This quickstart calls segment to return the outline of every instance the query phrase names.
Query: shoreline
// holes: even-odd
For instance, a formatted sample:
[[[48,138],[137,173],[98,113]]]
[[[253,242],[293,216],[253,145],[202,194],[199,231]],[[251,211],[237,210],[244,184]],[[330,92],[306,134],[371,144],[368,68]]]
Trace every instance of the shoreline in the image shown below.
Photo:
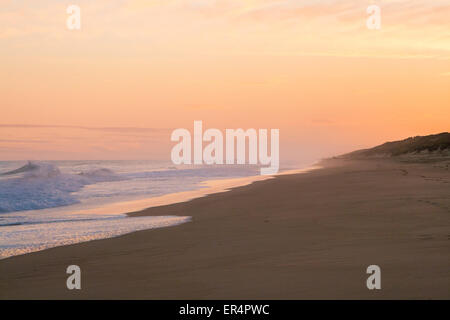
[[[290,174],[299,174],[315,170],[320,168],[320,161],[303,168],[286,170],[273,175],[260,175],[208,180],[201,181],[198,188],[192,190],[170,193],[158,196],[132,200],[126,200],[114,203],[108,203],[99,207],[84,209],[79,209],[69,212],[75,214],[100,214],[125,215],[130,216],[134,212],[140,211],[154,207],[169,205],[184,202],[218,193],[226,192],[232,189],[248,185],[258,181],[262,181],[274,178],[281,175]]]
[[[284,175],[301,174],[320,169],[319,162],[312,165],[299,169],[293,169],[285,171],[272,175],[261,175],[245,177],[232,178],[222,179],[206,180],[200,183],[206,187],[193,190],[168,194],[152,198],[150,198],[129,202],[132,203],[139,202],[138,209],[128,209],[124,214],[132,218],[138,212],[157,207],[182,203],[197,199],[211,195],[228,192],[234,189],[250,185],[256,182],[269,180]]]
[[[450,248],[448,238],[450,231],[448,194],[450,177],[447,169],[427,164],[415,164],[378,160],[370,161],[328,160],[323,163],[324,168],[303,174],[288,174],[184,202],[149,208],[128,214],[132,216],[165,215],[192,216],[192,222],[172,227],[139,231],[117,237],[75,244],[8,258],[0,261],[0,299],[24,298],[31,299],[227,299],[323,299],[338,298],[347,299],[450,298],[448,289],[450,260],[448,254]],[[73,293],[64,288],[66,266],[79,263],[83,273],[83,290]],[[377,263],[383,270],[383,289],[377,292],[365,289],[365,267]],[[115,286],[113,279],[120,280],[120,286]]]
[[[85,215],[96,222],[96,215],[100,219],[110,219],[116,216],[118,218],[126,218],[133,217],[133,213],[155,207],[185,202],[210,195],[225,192],[235,188],[245,186],[253,183],[257,181],[262,181],[274,178],[278,175],[307,172],[316,169],[317,165],[313,165],[300,169],[293,169],[272,175],[261,175],[208,180],[200,181],[196,189],[185,191],[170,193],[158,196],[103,204],[99,206],[83,208],[51,208],[46,211],[57,212],[62,209],[62,215],[77,216]],[[57,247],[64,246],[96,240],[114,238],[122,235],[140,231],[173,226],[191,221],[191,217],[187,216],[155,216],[151,218],[169,219],[178,218],[186,220],[182,222],[176,220],[172,223],[164,224],[160,226],[155,225],[152,221],[141,223],[150,224],[147,228],[136,225],[135,230],[125,231],[117,231],[115,235],[113,231],[99,231],[99,235],[78,237],[78,240],[70,238],[65,239],[58,243],[50,242],[47,243],[23,245],[20,247],[8,249],[8,246],[0,250],[0,260]],[[41,214],[47,210],[37,210],[36,213]],[[106,225],[105,230],[110,229]],[[123,222],[131,222],[127,220]],[[17,239],[22,241],[22,238]]]

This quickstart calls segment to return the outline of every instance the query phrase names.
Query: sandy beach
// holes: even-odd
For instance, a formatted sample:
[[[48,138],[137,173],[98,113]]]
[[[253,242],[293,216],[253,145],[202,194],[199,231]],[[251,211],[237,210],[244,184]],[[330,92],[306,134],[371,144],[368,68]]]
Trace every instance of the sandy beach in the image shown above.
[[[385,159],[375,160],[336,160],[323,161],[324,168],[301,174],[281,175],[275,178],[181,203],[151,208],[128,214],[132,216],[153,215],[168,215],[191,216],[193,221],[178,226],[137,232],[115,238],[94,241],[56,248],[0,260],[0,299],[7,299],[450,299],[450,175],[448,162],[410,163]],[[66,267],[73,264],[79,265],[82,273],[82,289],[70,291],[66,288]],[[381,269],[382,290],[368,290],[366,286],[366,267],[377,264]]]

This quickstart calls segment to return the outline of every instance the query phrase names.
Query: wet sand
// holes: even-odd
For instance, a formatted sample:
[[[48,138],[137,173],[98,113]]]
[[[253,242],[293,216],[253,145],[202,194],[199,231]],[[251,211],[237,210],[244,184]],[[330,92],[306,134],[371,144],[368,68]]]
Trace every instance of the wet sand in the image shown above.
[[[329,160],[324,163],[325,168],[302,174],[285,175],[186,202],[150,208],[128,215],[169,215],[192,216],[192,222],[173,227],[137,232],[111,239],[99,240],[56,248],[0,260],[0,299],[9,299],[272,299],[450,299],[450,175],[448,162],[426,163],[406,163],[388,160]],[[66,267],[73,264],[80,265],[82,276],[82,289],[69,291],[66,287]],[[366,268],[373,264],[381,266],[381,290],[368,290],[366,286]]]

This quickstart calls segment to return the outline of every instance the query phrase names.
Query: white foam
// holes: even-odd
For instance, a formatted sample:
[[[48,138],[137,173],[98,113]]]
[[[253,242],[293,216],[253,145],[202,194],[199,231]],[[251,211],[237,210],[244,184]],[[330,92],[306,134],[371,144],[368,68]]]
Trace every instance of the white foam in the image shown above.
[[[63,221],[55,221],[51,223],[39,224],[26,224],[18,226],[4,226],[0,228],[0,238],[2,241],[0,248],[0,260],[8,257],[42,250],[54,247],[107,238],[115,237],[135,231],[173,226],[181,224],[189,221],[190,217],[167,216],[149,217],[139,217],[131,218],[121,215],[119,216],[103,217],[100,219],[90,219]]]
[[[76,161],[51,163],[31,162],[17,169],[10,163],[0,163],[4,170],[10,170],[0,176],[0,259],[53,247],[93,240],[113,237],[140,230],[171,226],[190,221],[190,217],[126,217],[123,213],[140,210],[145,208],[190,200],[213,193],[222,192],[260,180],[269,179],[273,177],[256,175],[259,171],[258,167],[215,166],[199,167],[176,167],[150,162]]]
[[[69,162],[64,171],[57,167],[54,163],[36,162],[31,162],[17,169],[0,174],[0,213],[52,208],[88,202],[98,203],[106,200],[110,202],[120,202],[127,198],[132,199],[155,196],[201,188],[200,182],[211,179],[226,178],[236,176],[248,176],[253,174],[258,168],[244,167],[197,167],[167,168],[167,166],[159,167],[132,166],[113,164],[105,161],[92,164]],[[110,166],[123,172],[115,173],[112,169],[100,166],[98,164]]]
[[[73,193],[81,190],[84,186],[100,182],[111,181],[117,181],[122,179],[110,170],[103,168],[93,169],[85,173],[75,174],[61,173],[58,167],[52,164],[43,162],[29,162],[28,164],[18,169],[2,174],[0,181],[0,213],[5,212],[9,212],[40,209],[64,206],[76,203],[80,201]]]
[[[117,236],[135,231],[170,226],[189,221],[190,217],[151,217],[127,218],[123,213],[152,206],[147,200],[166,196],[176,202],[181,200],[179,193],[207,189],[207,185],[200,183],[205,180],[236,176],[245,176],[255,172],[258,168],[214,167],[169,167],[167,163],[157,164],[149,162],[79,161],[46,162],[15,163],[0,163],[3,172],[0,176],[0,258],[41,250],[52,247]],[[144,199],[138,205],[133,202],[138,199]],[[195,191],[189,198],[196,197]]]

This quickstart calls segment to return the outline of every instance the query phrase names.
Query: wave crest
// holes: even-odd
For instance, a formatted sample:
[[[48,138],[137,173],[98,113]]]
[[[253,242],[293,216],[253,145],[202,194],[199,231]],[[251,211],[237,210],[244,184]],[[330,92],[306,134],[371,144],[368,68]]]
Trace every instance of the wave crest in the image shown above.
[[[44,209],[78,203],[79,201],[72,193],[77,192],[87,185],[99,182],[114,181],[123,179],[111,170],[104,168],[97,168],[76,174],[72,174],[62,173],[58,167],[52,164],[43,162],[33,162],[29,161],[26,165],[2,174],[0,176],[11,176],[6,179],[0,180],[0,212],[4,213],[16,211]]]

